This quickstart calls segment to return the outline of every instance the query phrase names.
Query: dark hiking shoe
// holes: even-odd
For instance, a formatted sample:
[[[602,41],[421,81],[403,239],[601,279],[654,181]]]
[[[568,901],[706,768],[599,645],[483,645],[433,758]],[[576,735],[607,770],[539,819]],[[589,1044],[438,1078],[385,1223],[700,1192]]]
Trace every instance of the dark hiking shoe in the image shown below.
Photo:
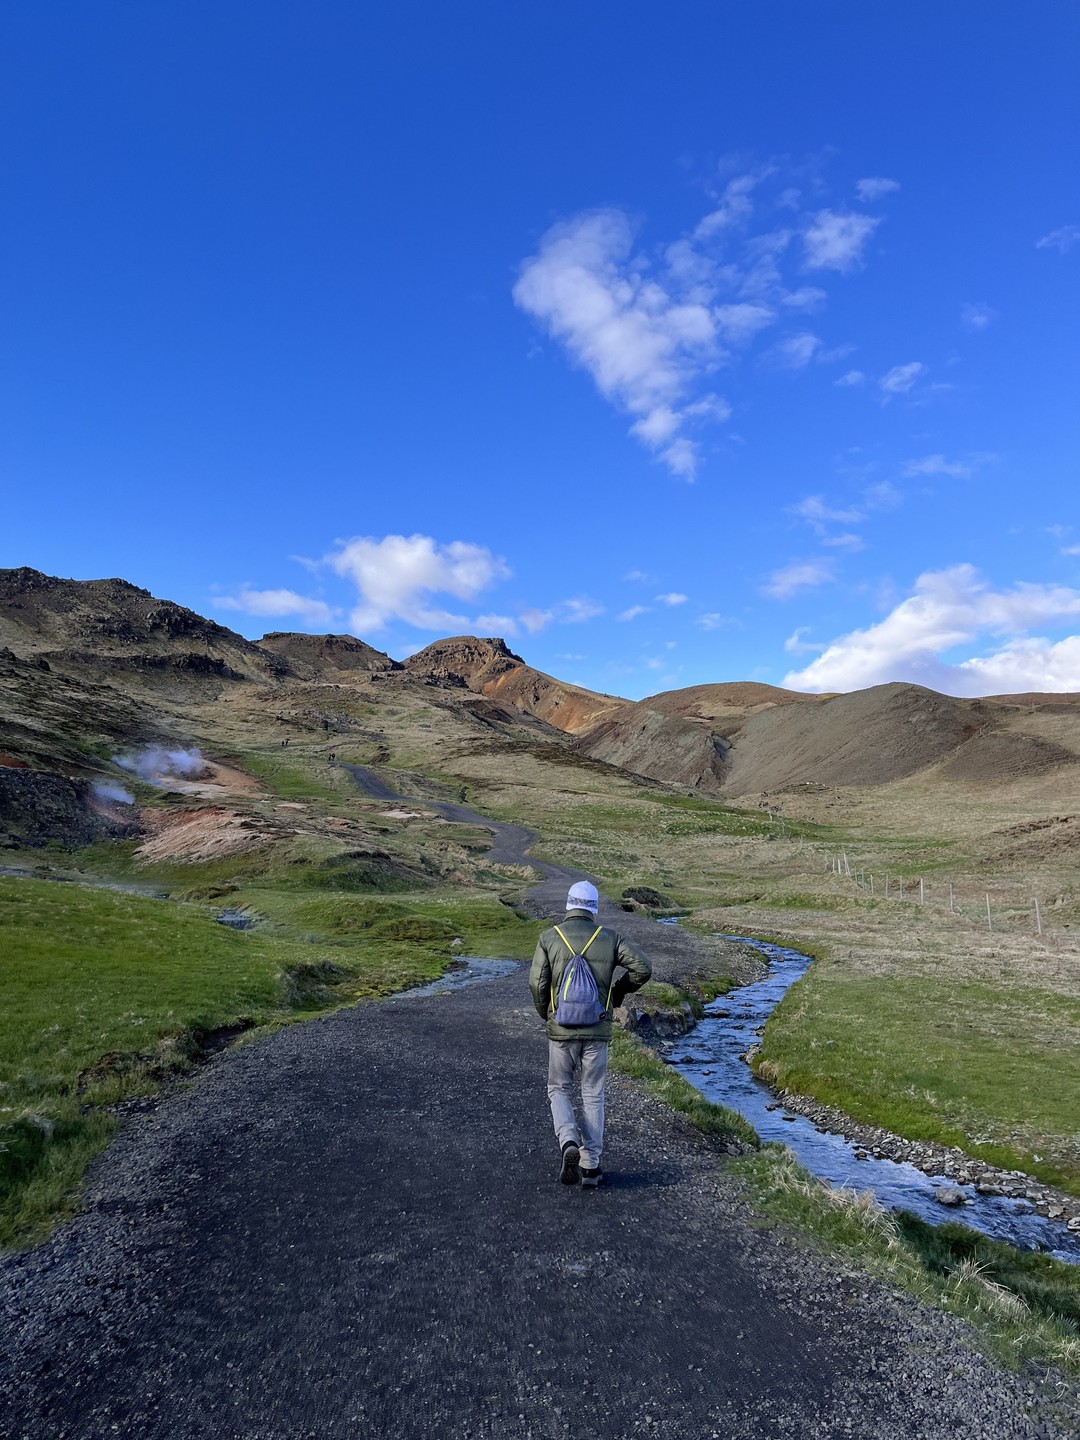
[[[597,1186],[601,1183],[602,1177],[602,1172],[599,1167],[595,1169],[580,1168],[580,1182],[582,1186],[592,1188]]]
[[[559,1178],[560,1182],[566,1185],[576,1185],[579,1180],[579,1163],[580,1153],[578,1145],[572,1141],[567,1141],[562,1148],[562,1164]]]

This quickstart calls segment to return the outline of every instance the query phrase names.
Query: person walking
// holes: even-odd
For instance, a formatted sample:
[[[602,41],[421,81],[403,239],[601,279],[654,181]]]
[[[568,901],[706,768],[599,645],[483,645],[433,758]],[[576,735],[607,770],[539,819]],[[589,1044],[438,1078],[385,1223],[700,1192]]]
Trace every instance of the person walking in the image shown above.
[[[564,921],[545,930],[538,941],[530,972],[530,989],[536,1010],[545,1024],[549,1043],[548,1094],[554,1128],[561,1151],[560,1182],[593,1187],[601,1182],[608,1050],[612,1032],[612,1013],[626,995],[640,989],[651,977],[651,965],[647,958],[615,931],[596,925],[599,896],[595,885],[581,880],[569,888]],[[575,1078],[581,1083],[581,1121],[575,1114],[573,1090]]]

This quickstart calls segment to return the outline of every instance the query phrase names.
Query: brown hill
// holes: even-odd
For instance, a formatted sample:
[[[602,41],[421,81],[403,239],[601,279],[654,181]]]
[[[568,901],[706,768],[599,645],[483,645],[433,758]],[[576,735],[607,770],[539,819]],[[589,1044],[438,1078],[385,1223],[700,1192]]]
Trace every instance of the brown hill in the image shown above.
[[[22,659],[42,658],[54,669],[105,679],[112,671],[151,683],[157,678],[189,684],[247,679],[267,680],[287,672],[287,663],[236,633],[185,608],[120,579],[81,581],[57,578],[25,567],[0,571],[0,644]]]
[[[351,635],[315,635],[293,632],[269,632],[257,642],[259,647],[285,659],[293,673],[302,678],[341,678],[355,672],[371,673],[402,669],[400,663]]]
[[[511,652],[502,639],[465,636],[437,641],[407,659],[403,664],[408,673],[431,682],[469,689],[520,712],[534,716],[567,733],[577,734],[595,725],[601,717],[627,704],[624,700],[567,684],[527,665],[521,657]]]
[[[724,682],[693,686],[656,694],[638,702],[641,706],[692,719],[714,721],[720,717],[748,715],[771,706],[820,701],[823,697],[789,690],[758,682]]]

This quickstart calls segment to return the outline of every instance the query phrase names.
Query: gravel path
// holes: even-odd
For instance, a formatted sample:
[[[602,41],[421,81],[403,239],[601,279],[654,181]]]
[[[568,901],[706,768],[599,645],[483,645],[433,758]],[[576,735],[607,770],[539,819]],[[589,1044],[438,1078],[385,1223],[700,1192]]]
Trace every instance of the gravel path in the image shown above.
[[[548,1437],[799,1437],[1036,1437],[1068,1434],[1028,1417],[1035,1390],[985,1364],[963,1346],[961,1326],[753,1224],[711,1143],[617,1076],[611,1081],[606,1183],[597,1192],[560,1187],[544,1092],[545,1043],[521,971],[457,993],[368,1004],[296,1026],[219,1056],[180,1094],[128,1123],[93,1170],[83,1212],[43,1247],[0,1264],[0,1434],[7,1440],[213,1437],[217,1440],[320,1440]],[[620,912],[626,930],[647,927],[650,947],[672,968],[691,937]],[[538,899],[558,910],[568,874],[550,866]]]

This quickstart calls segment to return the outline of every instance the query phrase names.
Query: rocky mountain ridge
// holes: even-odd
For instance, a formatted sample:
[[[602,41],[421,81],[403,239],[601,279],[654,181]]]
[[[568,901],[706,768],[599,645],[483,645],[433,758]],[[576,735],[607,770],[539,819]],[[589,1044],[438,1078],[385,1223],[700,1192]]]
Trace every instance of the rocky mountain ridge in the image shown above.
[[[1080,765],[1080,695],[1034,695],[960,699],[901,682],[840,695],[809,695],[748,681],[692,686],[632,702],[564,682],[527,664],[502,639],[461,636],[438,640],[400,663],[353,636],[271,632],[257,642],[123,580],[66,581],[24,568],[0,573],[0,749],[31,765],[69,764],[79,748],[53,738],[78,730],[166,739],[175,706],[233,704],[250,691],[260,705],[291,705],[297,714],[315,716],[334,687],[369,687],[371,693],[426,685],[456,696],[478,723],[503,729],[524,723],[566,738],[582,757],[676,786],[733,797],[771,796],[800,787],[882,786],[924,773],[944,784],[1038,779]]]

